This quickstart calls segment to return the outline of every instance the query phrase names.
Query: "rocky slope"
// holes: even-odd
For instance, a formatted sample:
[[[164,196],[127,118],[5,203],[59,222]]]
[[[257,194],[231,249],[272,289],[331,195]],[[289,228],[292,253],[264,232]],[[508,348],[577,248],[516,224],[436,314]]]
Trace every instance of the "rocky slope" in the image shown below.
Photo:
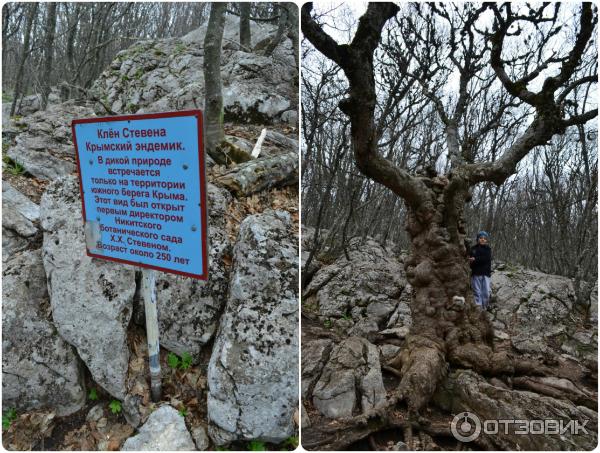
[[[3,131],[5,157],[3,181],[3,407],[12,424],[3,437],[7,449],[74,449],[78,450],[203,449],[227,445],[244,449],[252,441],[290,449],[297,441],[297,306],[298,206],[297,177],[298,165],[287,157],[297,151],[297,81],[289,39],[269,57],[236,49],[236,19],[227,19],[223,65],[227,111],[226,134],[239,146],[251,150],[265,124],[269,125],[261,156],[248,163],[265,169],[277,168],[277,178],[265,170],[251,190],[234,190],[221,177],[234,178],[245,166],[211,166],[207,172],[208,192],[210,278],[207,282],[160,273],[156,281],[163,376],[163,399],[157,405],[150,401],[143,303],[140,299],[140,271],[133,267],[90,258],[85,253],[80,196],[70,124],[73,119],[108,114],[99,104],[85,100],[61,102],[53,98],[46,112],[36,111],[36,103],[25,103],[28,115],[12,118]],[[122,52],[95,83],[93,92],[115,113],[141,112],[203,108],[202,49],[204,27],[182,38],[139,43]],[[274,26],[254,26],[253,40],[265,39],[275,31]],[[271,164],[280,155],[285,163],[286,178],[279,178],[282,168]],[[235,325],[245,334],[233,336],[229,326]],[[235,360],[224,351],[240,352]],[[261,167],[262,159],[271,159],[268,166]],[[156,439],[156,432],[168,433]]]
[[[469,370],[453,370],[436,394],[435,402],[424,416],[430,421],[416,432],[413,446],[418,449],[461,448],[449,431],[452,416],[467,411],[476,413],[484,419],[532,419],[587,420],[588,434],[520,436],[512,434],[486,435],[476,440],[475,447],[486,449],[593,449],[597,442],[597,288],[592,295],[590,315],[586,318],[576,307],[572,281],[565,277],[540,273],[505,264],[497,267],[492,277],[492,305],[487,315],[492,323],[496,350],[507,350],[524,359],[536,360],[552,369],[555,376],[504,376],[491,378],[478,375]],[[307,448],[319,449],[335,447],[348,448],[349,444],[362,449],[403,449],[396,444],[407,442],[406,435],[385,433],[373,434],[369,444],[361,440],[378,431],[375,424],[345,432],[347,443],[341,440],[342,434],[326,436],[324,432],[332,433],[344,424],[331,422],[364,413],[391,394],[399,381],[395,363],[411,326],[410,302],[411,288],[406,282],[403,266],[405,256],[384,248],[374,240],[352,239],[348,248],[350,261],[343,255],[327,266],[322,263],[302,293],[302,358],[303,444]],[[304,228],[303,243],[310,246],[310,229]]]

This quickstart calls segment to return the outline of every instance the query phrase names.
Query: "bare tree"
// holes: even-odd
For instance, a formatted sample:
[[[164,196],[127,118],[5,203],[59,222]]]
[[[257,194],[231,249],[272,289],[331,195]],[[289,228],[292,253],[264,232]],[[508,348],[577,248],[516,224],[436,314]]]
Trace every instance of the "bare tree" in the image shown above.
[[[240,45],[243,50],[251,49],[251,37],[250,24],[251,4],[248,2],[243,2],[239,4],[240,12]]]
[[[56,18],[57,2],[51,2],[47,4],[46,30],[45,34],[43,71],[42,80],[42,90],[41,109],[45,111],[48,101],[48,97],[50,93],[50,77],[52,69],[52,65],[54,52],[54,41],[56,25]]]
[[[205,136],[206,152],[219,163],[225,163],[224,157],[218,148],[224,138],[223,121],[223,103],[221,87],[221,48],[227,3],[212,3],[209,20],[204,42],[204,59],[205,105]]]
[[[30,49],[30,44],[31,32],[37,12],[38,4],[36,3],[30,3],[28,9],[26,20],[23,45],[16,77],[16,83],[14,91],[10,114],[12,117],[15,113],[17,100],[22,93],[23,87],[23,78],[25,65]]]
[[[406,229],[411,242],[411,254],[405,265],[407,278],[413,289],[411,308],[413,323],[405,346],[396,361],[402,377],[398,388],[384,406],[339,428],[368,422],[402,400],[407,403],[411,420],[427,405],[450,364],[488,375],[529,373],[548,374],[548,369],[539,363],[513,357],[509,352],[494,350],[489,320],[473,303],[464,243],[466,235],[465,203],[471,199],[473,186],[487,182],[500,186],[517,171],[518,164],[535,148],[547,144],[555,134],[561,135],[570,127],[584,124],[597,116],[597,107],[581,112],[572,107],[578,103],[571,95],[577,87],[588,86],[597,80],[597,74],[586,72],[592,66],[584,57],[594,34],[596,15],[591,3],[581,4],[574,41],[564,52],[548,52],[546,47],[561,26],[559,22],[560,4],[516,7],[509,4],[486,4],[479,6],[414,5],[399,25],[404,41],[404,49],[395,49],[406,79],[417,81],[443,124],[447,159],[444,172],[439,174],[433,162],[426,162],[423,171],[416,174],[380,155],[380,142],[383,138],[376,124],[377,101],[374,56],[386,23],[395,17],[400,8],[392,3],[371,3],[360,20],[352,41],[346,45],[338,44],[311,15],[312,3],[302,7],[302,32],[315,48],[342,68],[349,82],[349,95],[339,103],[339,108],[350,118],[353,153],[357,167],[367,177],[389,189],[407,204]],[[521,129],[513,129],[516,134],[493,159],[483,160],[478,152],[482,139],[488,139],[509,111],[517,107],[527,110],[530,123]],[[537,29],[539,39],[528,46],[509,48],[506,42],[520,35],[516,31],[528,26]],[[458,92],[450,102],[441,93],[442,82],[455,69],[459,75]],[[489,113],[478,118],[478,128],[470,128],[471,108],[485,98],[490,106]],[[502,92],[499,103],[494,104],[485,83],[500,85]],[[492,13],[494,21],[489,31],[476,23],[484,13]],[[441,36],[432,24],[438,19],[448,22],[449,36]],[[339,432],[328,447],[344,445]],[[528,87],[537,77],[544,77],[538,89]],[[446,66],[440,55],[445,48],[451,65]],[[552,75],[544,70],[550,65],[557,69]],[[503,56],[503,51],[515,54],[511,57]],[[381,420],[375,420],[373,426],[381,426]]]

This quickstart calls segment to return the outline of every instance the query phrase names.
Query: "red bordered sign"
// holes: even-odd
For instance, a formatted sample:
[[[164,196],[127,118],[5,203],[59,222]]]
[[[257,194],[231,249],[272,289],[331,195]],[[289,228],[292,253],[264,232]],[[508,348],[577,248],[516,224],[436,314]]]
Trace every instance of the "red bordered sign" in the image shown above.
[[[208,279],[207,201],[203,140],[203,119],[201,110],[78,119],[72,122],[73,141],[75,146],[80,185],[87,254],[92,257],[158,270],[204,280]]]

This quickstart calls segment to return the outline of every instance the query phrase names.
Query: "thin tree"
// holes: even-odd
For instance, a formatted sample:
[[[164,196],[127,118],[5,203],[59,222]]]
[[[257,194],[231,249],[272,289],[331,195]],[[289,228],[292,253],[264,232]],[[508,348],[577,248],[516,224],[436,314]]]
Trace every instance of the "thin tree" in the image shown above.
[[[31,32],[35,18],[37,13],[38,3],[34,2],[29,4],[26,20],[24,35],[24,40],[16,77],[16,81],[10,113],[10,116],[14,116],[18,98],[22,94],[24,87],[23,88],[24,69],[30,50],[30,44]]]
[[[251,50],[251,33],[250,26],[251,4],[250,2],[239,2],[240,14],[240,45],[242,50],[246,51]]]
[[[41,109],[45,110],[47,106],[50,89],[52,65],[54,52],[54,41],[55,37],[57,4],[56,2],[49,2],[46,19],[46,26],[44,48],[44,58],[42,80],[42,90]]]
[[[221,49],[227,3],[212,3],[207,29],[204,41],[204,59],[203,64],[205,88],[205,138],[206,152],[219,163],[226,163],[223,153],[218,149],[224,138],[223,120],[224,114],[221,81]]]
[[[302,6],[302,32],[315,48],[342,68],[349,82],[349,94],[338,106],[350,119],[354,161],[363,174],[386,187],[404,200],[408,210],[406,229],[411,241],[411,255],[405,263],[407,278],[413,289],[411,308],[413,323],[405,345],[396,361],[402,377],[398,388],[385,405],[355,420],[362,423],[374,421],[381,427],[378,417],[400,401],[405,401],[413,421],[429,401],[445,374],[449,364],[488,375],[529,373],[548,374],[549,370],[536,362],[516,358],[507,352],[494,350],[491,326],[484,313],[474,305],[469,283],[469,269],[465,255],[465,203],[471,198],[470,189],[478,183],[489,181],[499,185],[516,172],[517,166],[531,150],[550,141],[555,134],[564,134],[568,127],[583,124],[597,116],[597,108],[581,113],[569,109],[569,96],[575,88],[596,82],[597,74],[581,76],[582,57],[593,37],[596,21],[593,3],[582,3],[574,43],[564,55],[548,55],[532,47],[527,63],[538,60],[534,67],[525,66],[528,72],[515,81],[511,61],[501,58],[507,36],[514,36],[522,23],[537,26],[543,23],[550,24],[543,39],[543,45],[555,34],[560,4],[525,7],[516,13],[509,4],[485,4],[477,8],[466,5],[461,27],[451,41],[458,42],[464,55],[463,64],[458,63],[457,52],[453,56],[460,74],[460,89],[453,111],[448,113],[448,106],[439,103],[427,73],[421,75],[426,81],[421,88],[436,104],[445,129],[449,168],[445,174],[438,174],[432,167],[420,174],[412,174],[406,169],[381,156],[378,151],[379,139],[375,119],[377,101],[374,58],[385,24],[398,13],[399,7],[391,3],[371,3],[362,17],[350,45],[340,45],[312,18],[312,3]],[[493,13],[494,23],[485,41],[490,42],[489,63],[498,81],[511,98],[527,106],[532,112],[532,121],[495,161],[474,162],[473,148],[459,141],[459,127],[471,99],[468,88],[471,80],[483,67],[472,36],[479,31],[474,25],[483,12]],[[557,65],[558,73],[544,79],[538,92],[527,87],[551,63]],[[429,27],[423,45],[427,52],[435,52],[441,43]],[[497,123],[495,119],[489,123],[490,130]],[[495,114],[502,116],[504,110],[500,109]],[[512,63],[524,65],[516,58]]]

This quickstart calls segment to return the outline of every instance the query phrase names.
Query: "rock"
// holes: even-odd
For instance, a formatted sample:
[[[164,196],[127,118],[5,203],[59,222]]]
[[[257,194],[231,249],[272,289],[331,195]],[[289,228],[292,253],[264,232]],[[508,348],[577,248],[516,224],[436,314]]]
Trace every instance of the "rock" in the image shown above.
[[[40,111],[14,121],[14,127],[20,132],[16,137],[14,145],[8,148],[7,155],[12,159],[22,165],[27,172],[41,179],[52,180],[76,172],[75,159],[75,151],[72,141],[70,126],[73,119],[95,116],[93,110],[88,106],[77,106],[72,100],[64,103],[49,106],[46,111]]]
[[[16,144],[7,150],[7,155],[13,160],[23,166],[26,172],[41,179],[50,180],[73,173],[76,169],[75,164],[67,161],[51,154],[50,143],[44,142],[37,138],[26,133],[16,136]]]
[[[593,450],[597,444],[597,413],[581,406],[576,406],[568,400],[560,400],[527,391],[511,390],[491,385],[482,377],[471,371],[459,370],[451,373],[436,394],[435,401],[444,409],[454,414],[462,412],[470,412],[478,417],[482,423],[487,420],[543,420],[557,420],[565,423],[577,421],[580,425],[586,423],[585,428],[588,433],[573,434],[567,429],[562,434],[528,435],[515,435],[514,430],[516,425],[512,425],[507,435],[501,424],[497,434],[486,434],[484,429],[481,435],[496,450]]]
[[[26,249],[33,243],[38,232],[37,224],[39,221],[39,206],[33,202],[27,197],[12,187],[9,182],[3,180],[2,189],[2,222],[3,238],[2,236],[3,247],[2,252],[4,261],[17,252]]]
[[[26,238],[24,238],[15,232],[11,230],[3,228],[2,231],[2,257],[3,263],[15,254],[28,248],[31,242]]]
[[[401,328],[405,327],[410,328],[412,325],[412,318],[410,306],[410,303],[412,295],[412,286],[407,283],[403,291],[396,307],[387,324],[387,328]]]
[[[203,59],[206,24],[181,38],[140,41],[128,49],[121,51],[93,85],[92,91],[117,113],[136,113],[203,108],[204,100]],[[285,38],[270,58],[264,56],[239,50],[239,18],[228,14],[225,21],[221,67],[223,106],[226,121],[265,124],[276,122],[289,122],[298,108],[297,79],[291,41]],[[266,23],[258,24],[252,20],[251,25],[253,43],[265,38],[276,31],[276,25]]]
[[[143,426],[139,429],[138,434],[127,439],[121,448],[122,451],[187,451],[194,450],[195,446],[191,436],[185,424],[184,418],[171,406],[165,405],[152,412]]]
[[[401,441],[397,442],[396,442],[392,448],[392,451],[410,451],[410,450],[407,444]]]
[[[385,329],[379,333],[385,336],[395,337],[400,339],[404,339],[409,333],[409,328],[404,326],[402,327],[393,328],[389,329]]]
[[[363,338],[357,337],[350,337],[334,347],[317,383],[313,391],[313,402],[316,408],[325,416],[331,418],[340,418],[353,416],[356,411],[363,413],[377,406],[385,401],[386,393],[383,383],[377,347]]]
[[[397,307],[398,301],[406,285],[406,280],[403,266],[375,241],[368,239],[362,244],[359,238],[351,239],[348,247],[350,262],[343,255],[332,264],[321,268],[314,276],[304,292],[303,299],[308,304],[316,304],[321,319],[340,318],[351,316],[354,321],[370,320],[353,332],[359,333],[373,330],[373,326],[377,325],[376,331],[384,325]]]
[[[41,199],[40,216],[44,232],[43,257],[55,326],[62,337],[75,347],[97,383],[117,399],[123,400],[125,396],[129,354],[126,335],[132,309],[132,302],[135,289],[135,275],[133,267],[88,257],[86,253],[78,180],[71,176],[52,182]]]
[[[297,125],[298,121],[298,112],[295,110],[288,110],[290,111],[285,111],[281,116],[281,120],[291,126],[293,126]]]
[[[39,93],[29,95],[22,98],[17,104],[18,108],[16,113],[19,115],[27,115],[31,114],[40,110],[41,106],[42,95]],[[60,95],[59,90],[56,86],[52,87],[48,97],[48,105],[50,106],[60,102]],[[10,111],[10,103],[9,105],[9,113]]]
[[[181,356],[185,352],[191,354],[197,364],[201,348],[213,337],[218,325],[219,317],[226,300],[229,272],[224,260],[230,252],[231,246],[225,227],[225,214],[232,198],[227,191],[208,183],[207,187],[208,199],[209,270],[209,280],[205,281],[163,273],[157,275],[156,288],[161,346]],[[144,314],[143,300],[136,307],[136,322],[144,324]]]
[[[398,355],[401,350],[399,346],[389,344],[379,345],[379,347],[381,362],[386,363],[393,359]]]
[[[2,399],[4,408],[13,407],[19,410],[50,408],[60,416],[70,415],[83,407],[86,401],[86,397],[82,367],[72,347],[59,336],[49,318],[46,279],[40,250],[24,252],[7,261],[3,276],[2,324],[3,328],[2,357]]]
[[[593,326],[592,330],[578,333],[577,328],[576,312],[573,307],[575,297],[571,280],[565,277],[506,266],[504,271],[496,271],[492,277],[492,289],[495,299],[492,311],[493,322],[496,329],[495,336],[500,339],[511,338],[512,344],[518,351],[535,355],[558,354],[567,352],[577,358],[591,361],[597,363],[597,325]]]
[[[141,421],[140,405],[141,405],[143,401],[141,396],[137,395],[128,394],[125,398],[122,403],[122,412],[128,424],[135,428],[136,428],[140,425]]]
[[[206,432],[206,429],[202,426],[198,426],[192,429],[192,436],[197,449],[201,451],[209,450],[208,449],[210,445],[210,440]]]
[[[86,416],[86,421],[91,422],[91,421],[96,422],[102,418],[104,414],[104,405],[101,403],[92,407]]]
[[[39,206],[32,201],[26,196],[13,187],[8,181],[2,181],[2,194],[3,210],[5,206],[9,206],[18,211],[18,213],[31,222],[35,222],[39,221]],[[3,225],[7,220],[3,219]]]
[[[298,239],[293,235],[290,215],[283,211],[267,211],[246,218],[241,224],[237,241],[233,250],[233,265],[226,308],[221,320],[208,369],[208,401],[209,435],[217,446],[237,440],[260,440],[266,442],[279,443],[294,433],[293,414],[298,405],[298,328]]]
[[[319,339],[311,341],[302,341],[301,346],[302,350],[301,359],[301,380],[302,398],[308,398],[314,385],[321,375],[322,370],[329,358],[329,356],[334,345],[333,341],[328,339]]]

